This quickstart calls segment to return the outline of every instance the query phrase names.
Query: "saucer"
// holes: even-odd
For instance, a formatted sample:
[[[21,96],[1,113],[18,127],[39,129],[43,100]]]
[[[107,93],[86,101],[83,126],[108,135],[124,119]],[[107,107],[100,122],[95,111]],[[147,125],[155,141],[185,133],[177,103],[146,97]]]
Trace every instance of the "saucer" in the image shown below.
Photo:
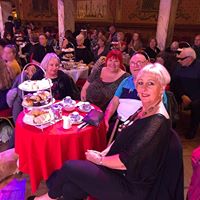
[[[83,109],[83,106],[81,104],[78,108],[79,111],[88,113],[89,112],[93,109],[95,108],[93,106],[89,107],[91,108],[87,110]]]
[[[72,124],[78,124],[82,123],[83,117],[84,116],[78,115],[80,116],[79,120],[75,121],[71,120],[72,122]],[[71,114],[69,114],[70,120],[71,118]]]

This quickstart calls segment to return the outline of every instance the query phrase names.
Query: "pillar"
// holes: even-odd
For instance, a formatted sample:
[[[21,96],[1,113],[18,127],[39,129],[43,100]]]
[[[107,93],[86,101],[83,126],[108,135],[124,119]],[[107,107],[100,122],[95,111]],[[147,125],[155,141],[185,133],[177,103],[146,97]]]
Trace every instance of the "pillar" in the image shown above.
[[[65,30],[69,29],[70,30],[73,32],[75,31],[75,5],[76,1],[72,0],[64,0],[65,4],[64,2],[65,8],[64,7],[65,14],[64,18],[65,24]]]
[[[59,38],[59,44],[61,45],[63,38],[67,29],[71,30],[73,32],[75,29],[75,16],[74,1],[72,0],[59,0],[57,1],[58,5],[58,20]]]
[[[156,36],[158,43],[159,48],[162,50],[163,50],[168,46],[169,46],[172,41],[174,31],[174,27],[175,23],[176,15],[178,4],[178,0],[160,0],[159,13],[157,25],[157,31]]]
[[[4,29],[3,17],[3,13],[1,3],[0,4],[0,31],[1,37],[3,37]]]
[[[7,20],[8,16],[11,15],[12,7],[10,2],[2,1],[0,1],[0,31],[1,37],[3,37],[4,31],[4,24]]]
[[[59,46],[61,46],[62,40],[64,36],[65,32],[64,21],[64,0],[59,0],[57,1],[58,5],[57,3],[58,7],[58,26],[59,42]]]

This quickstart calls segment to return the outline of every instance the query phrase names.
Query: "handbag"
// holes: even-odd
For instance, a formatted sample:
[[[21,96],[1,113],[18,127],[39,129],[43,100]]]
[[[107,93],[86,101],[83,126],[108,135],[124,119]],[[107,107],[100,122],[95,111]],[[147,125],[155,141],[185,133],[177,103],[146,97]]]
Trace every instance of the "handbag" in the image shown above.
[[[100,122],[101,122],[104,116],[104,113],[100,111],[98,111],[94,109],[92,109],[83,119],[83,121],[87,123],[88,124],[95,126],[98,126]]]

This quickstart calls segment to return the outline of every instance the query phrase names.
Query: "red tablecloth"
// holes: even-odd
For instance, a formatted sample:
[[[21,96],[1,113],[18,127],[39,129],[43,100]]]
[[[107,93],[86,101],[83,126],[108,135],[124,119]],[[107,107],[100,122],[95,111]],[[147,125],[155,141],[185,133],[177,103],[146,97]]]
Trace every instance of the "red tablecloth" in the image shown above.
[[[77,132],[77,125],[73,125],[71,129],[67,130],[62,128],[63,122],[61,121],[43,130],[28,125],[23,122],[24,113],[22,112],[18,117],[16,124],[15,133],[15,150],[19,157],[19,170],[25,173],[29,174],[31,183],[32,192],[35,192],[41,180],[47,180],[50,175],[54,170],[59,169],[62,165],[64,161],[71,159],[85,159],[85,150],[90,149],[103,150],[106,146],[106,136],[105,125],[103,121],[100,123],[99,127],[89,126]],[[79,113],[84,116],[86,113]],[[68,115],[68,113],[64,113],[64,115]]]

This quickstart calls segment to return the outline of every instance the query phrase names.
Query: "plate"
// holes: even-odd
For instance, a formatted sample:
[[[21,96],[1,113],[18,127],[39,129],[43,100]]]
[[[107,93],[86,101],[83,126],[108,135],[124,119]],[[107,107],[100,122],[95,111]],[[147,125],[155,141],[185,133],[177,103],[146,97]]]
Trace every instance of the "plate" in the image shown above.
[[[80,69],[86,69],[86,66],[81,66],[83,65],[77,67]]]
[[[52,83],[51,79],[43,79],[41,80],[35,80],[33,81],[29,80],[25,81],[18,86],[18,88],[24,91],[30,92],[34,91],[43,90],[50,89],[48,88],[52,87],[53,83]]]
[[[72,124],[81,124],[84,117],[80,115],[80,119],[77,121],[70,120],[72,121]],[[70,113],[69,115],[69,116],[71,120]]]
[[[81,104],[78,108],[79,111],[88,113],[89,112],[93,109],[95,108],[92,106],[91,107],[89,110],[84,110]]]
[[[22,106],[26,108],[44,108],[48,107],[54,103],[55,101],[54,97],[52,100],[53,101],[51,101],[47,104],[39,106],[34,106],[36,105],[31,106],[27,106],[23,104],[23,103],[22,101]]]
[[[61,51],[64,52],[74,52],[74,48],[68,48],[66,49],[62,48]]]
[[[49,109],[50,119],[46,121],[44,121],[41,123],[35,123],[34,120],[34,116],[33,115],[25,114],[23,118],[23,122],[26,124],[33,126],[39,126],[47,124],[54,120],[54,116],[52,111],[50,110]]]

